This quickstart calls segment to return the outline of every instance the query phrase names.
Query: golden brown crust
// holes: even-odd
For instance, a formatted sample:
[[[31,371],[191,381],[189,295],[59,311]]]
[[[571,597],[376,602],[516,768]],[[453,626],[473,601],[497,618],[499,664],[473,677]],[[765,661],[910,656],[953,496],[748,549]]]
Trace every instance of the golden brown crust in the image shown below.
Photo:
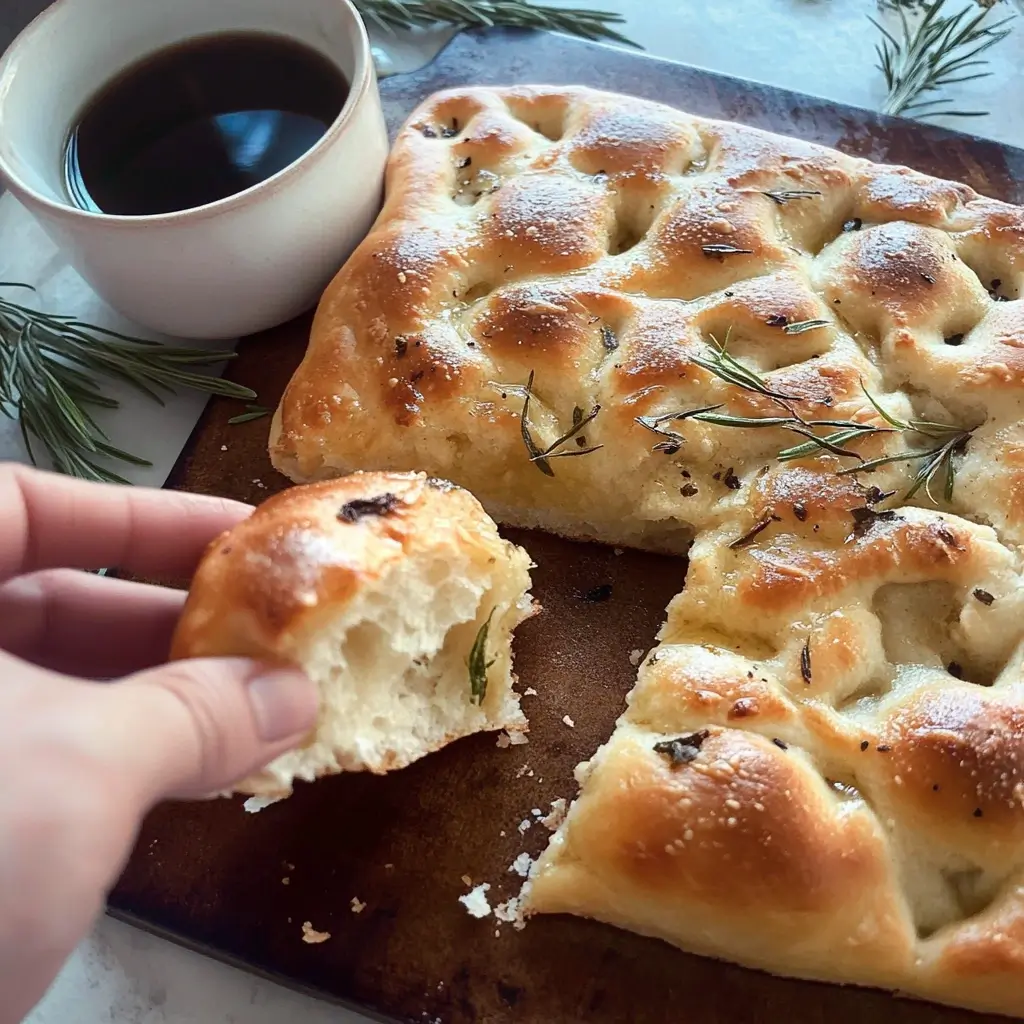
[[[284,491],[266,500],[252,516],[212,542],[197,571],[172,644],[171,658],[222,656],[286,657],[297,637],[322,615],[325,607],[337,612],[367,584],[378,581],[395,563],[425,551],[441,537],[453,545],[474,550],[481,563],[493,557],[495,544],[503,544],[481,528],[486,520],[476,500],[463,490],[417,474],[353,474],[348,477]],[[385,514],[361,511],[369,507],[386,510]]]
[[[358,467],[425,468],[466,485],[503,521],[616,543],[683,552],[696,533],[688,576],[614,735],[584,772],[583,792],[533,877],[529,910],[586,914],[702,952],[789,974],[896,988],[952,1003],[1024,1015],[1024,926],[1017,881],[1023,877],[1018,645],[1024,634],[1019,546],[1024,542],[1024,213],[958,185],[752,129],[686,115],[657,104],[571,87],[451,90],[428,99],[398,136],[389,172],[387,202],[376,227],[323,296],[306,357],[279,405],[270,448],[275,465],[299,481]],[[688,415],[710,406],[719,417],[799,417],[867,428],[843,451],[778,457],[806,437],[782,425],[741,428]],[[595,416],[567,445],[590,453],[538,464],[523,437],[526,380],[534,380],[526,426],[533,449],[547,449],[585,415]],[[954,438],[952,494],[944,473],[915,488],[924,453]],[[746,389],[708,368],[722,343],[762,383]],[[923,419],[952,429],[889,429]],[[864,461],[899,457],[870,471],[852,471]]]
[[[733,415],[767,415],[778,409],[712,377],[693,362],[707,356],[709,339],[731,333],[731,349],[817,418],[876,420],[861,385],[899,415],[937,419],[984,431],[991,458],[1002,454],[1000,429],[1020,420],[1024,323],[1016,299],[1024,270],[1024,218],[1016,209],[904,168],[878,166],[811,144],[683,114],[653,103],[575,87],[449,90],[426,101],[398,136],[388,174],[388,199],[376,226],[329,288],[319,308],[308,353],[281,400],[270,448],[275,465],[300,482],[358,468],[428,469],[463,484],[506,520],[614,542],[679,549],[686,535],[730,516],[738,499],[714,479],[731,469],[742,481],[793,436],[780,431],[739,431],[693,423],[679,427],[686,443],[670,456],[650,451],[657,440],[635,418],[722,402]],[[534,373],[533,434],[542,448],[570,428],[573,408],[602,410],[585,435],[592,454],[553,463],[554,478],[529,461],[520,426],[522,393],[499,385],[522,385]],[[1000,527],[1014,543],[1024,537],[1024,504],[1002,502]],[[864,442],[867,457],[919,446],[920,438],[897,434]],[[982,491],[966,487],[954,507],[974,518],[987,514]],[[826,326],[791,334],[788,326],[818,319]]]

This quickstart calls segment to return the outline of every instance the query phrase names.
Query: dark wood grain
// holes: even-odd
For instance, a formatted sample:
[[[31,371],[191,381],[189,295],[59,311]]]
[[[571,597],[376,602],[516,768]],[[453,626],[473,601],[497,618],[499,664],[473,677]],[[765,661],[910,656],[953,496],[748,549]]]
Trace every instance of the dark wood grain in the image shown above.
[[[515,893],[519,880],[507,870],[518,852],[540,852],[548,833],[537,824],[521,835],[517,826],[556,797],[573,795],[572,767],[608,736],[634,678],[629,652],[650,647],[667,601],[681,586],[685,567],[681,561],[564,542],[547,536],[515,534],[537,560],[536,591],[546,611],[522,628],[515,645],[521,684],[539,692],[524,702],[532,722],[529,745],[500,751],[492,735],[469,739],[390,777],[344,776],[303,788],[289,801],[251,817],[235,802],[160,807],[147,820],[136,851],[111,899],[111,911],[212,954],[391,1019],[468,1024],[503,1021],[545,1024],[691,1021],[698,1024],[781,1019],[842,1024],[877,1019],[947,1024],[984,1018],[871,992],[789,981],[680,953],[662,944],[574,918],[537,919],[523,932],[471,919],[456,900],[467,889],[460,876],[492,883],[492,903]],[[496,32],[462,36],[429,69],[382,85],[392,130],[421,97],[438,87],[456,83],[577,82],[659,99],[692,111],[746,122],[968,182],[989,195],[1021,201],[1024,154],[999,145],[626,53],[555,37]],[[212,402],[170,481],[173,486],[257,502],[287,483],[269,467],[265,448],[266,420],[230,427],[231,403]],[[265,404],[274,404],[305,347],[309,318],[245,341],[231,376],[258,389]],[[323,945],[303,945],[300,926],[305,919],[333,936]],[[610,601],[594,604],[578,595],[603,582],[613,584]],[[367,904],[360,915],[350,911],[353,896]]]

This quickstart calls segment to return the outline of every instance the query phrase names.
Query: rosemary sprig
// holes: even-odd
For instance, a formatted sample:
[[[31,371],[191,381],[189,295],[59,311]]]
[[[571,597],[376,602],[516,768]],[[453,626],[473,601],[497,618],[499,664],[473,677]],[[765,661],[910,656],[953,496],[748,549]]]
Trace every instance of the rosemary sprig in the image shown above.
[[[621,14],[582,8],[560,8],[531,3],[526,0],[355,0],[355,5],[366,20],[387,31],[445,24],[460,27],[488,27],[499,26],[549,30],[594,40],[609,40],[632,46],[638,46],[611,26],[622,24],[625,19]]]
[[[729,428],[775,428],[787,430],[804,438],[804,442],[782,449],[775,457],[782,462],[829,454],[841,458],[857,460],[857,464],[839,471],[839,475],[870,472],[884,465],[913,462],[919,463],[903,500],[909,500],[923,489],[933,503],[938,503],[931,489],[932,482],[941,474],[945,481],[943,495],[947,502],[952,499],[956,470],[955,459],[966,450],[972,432],[955,425],[920,419],[901,420],[886,410],[861,382],[864,395],[887,425],[882,427],[850,420],[834,419],[805,419],[791,404],[796,398],[772,390],[757,372],[739,363],[727,350],[728,333],[724,344],[710,337],[713,358],[696,357],[693,361],[733,386],[768,397],[780,408],[782,415],[738,416],[719,412],[720,405],[636,418],[638,424],[665,438],[651,449],[675,455],[685,443],[684,436],[666,427],[670,423],[692,420]],[[897,454],[869,460],[847,446],[854,441],[871,435],[896,432],[916,433],[938,442],[930,448],[906,450]],[[833,428],[829,434],[817,433],[820,428]]]
[[[535,375],[531,370],[526,385],[504,384],[491,382],[491,386],[499,390],[503,396],[510,394],[521,396],[524,400],[520,419],[521,435],[531,461],[547,476],[554,477],[554,472],[549,463],[550,458],[583,456],[601,449],[603,445],[590,446],[582,445],[576,448],[561,448],[570,440],[578,435],[600,412],[600,405],[594,405],[589,414],[585,415],[580,407],[574,406],[572,417],[573,424],[569,431],[563,434],[545,449],[541,449],[534,440],[530,429],[529,414],[530,403],[533,397],[532,388]]]
[[[708,335],[713,353],[710,359],[695,357],[692,362],[730,384],[775,400],[798,400],[796,396],[788,395],[770,389],[765,381],[754,371],[739,362],[727,352],[727,347],[732,333],[729,329],[723,342],[719,343],[714,335]]]
[[[120,403],[102,392],[98,376],[120,380],[163,405],[163,395],[183,388],[245,400],[257,397],[250,389],[191,369],[235,358],[233,352],[168,346],[90,325],[72,316],[40,312],[7,299],[0,299],[0,412],[19,423],[30,460],[37,461],[33,440],[42,446],[56,471],[94,481],[126,483],[126,479],[103,463],[107,460],[145,467],[150,462],[114,445],[93,417],[93,409],[117,409]],[[1,288],[33,288],[16,282],[0,282]]]
[[[951,107],[952,101],[949,97],[924,98],[950,85],[987,77],[991,72],[972,70],[988,64],[980,56],[1010,33],[1005,27],[1012,17],[1003,18],[995,22],[987,20],[991,10],[963,8],[951,14],[943,13],[946,0],[933,0],[922,5],[920,19],[913,25],[902,6],[895,6],[900,24],[899,39],[873,18],[869,18],[884,38],[875,48],[888,90],[882,112],[890,115],[966,117],[985,116],[987,111],[964,110]]]
[[[470,684],[471,701],[481,705],[485,699],[487,688],[487,672],[496,659],[486,661],[486,648],[490,624],[496,609],[492,609],[488,617],[479,629],[470,651],[467,664]]]

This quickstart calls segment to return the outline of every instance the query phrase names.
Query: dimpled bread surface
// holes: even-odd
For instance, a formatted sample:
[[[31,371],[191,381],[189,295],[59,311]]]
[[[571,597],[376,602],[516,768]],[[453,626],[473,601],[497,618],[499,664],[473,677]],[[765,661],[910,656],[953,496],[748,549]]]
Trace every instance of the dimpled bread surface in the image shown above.
[[[307,353],[276,410],[270,445],[274,465],[298,482],[364,469],[424,470],[469,488],[499,522],[691,557],[687,577],[610,741],[578,770],[582,792],[534,871],[524,898],[526,913],[567,912],[596,918],[706,954],[796,977],[879,986],[963,1006],[1024,1016],[1024,704],[1020,543],[1024,540],[1024,302],[1024,211],[951,183],[738,125],[698,118],[649,102],[573,87],[450,90],[428,99],[401,130],[389,166],[386,203],[375,227],[323,296]]]

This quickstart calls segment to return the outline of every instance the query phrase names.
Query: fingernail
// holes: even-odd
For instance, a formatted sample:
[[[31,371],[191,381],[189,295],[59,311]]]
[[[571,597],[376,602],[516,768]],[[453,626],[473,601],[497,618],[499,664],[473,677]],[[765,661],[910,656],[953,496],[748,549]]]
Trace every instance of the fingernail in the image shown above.
[[[309,731],[315,724],[318,707],[318,696],[315,685],[305,674],[296,670],[283,669],[267,672],[257,676],[248,683],[248,695],[260,738],[265,742],[272,743]]]

